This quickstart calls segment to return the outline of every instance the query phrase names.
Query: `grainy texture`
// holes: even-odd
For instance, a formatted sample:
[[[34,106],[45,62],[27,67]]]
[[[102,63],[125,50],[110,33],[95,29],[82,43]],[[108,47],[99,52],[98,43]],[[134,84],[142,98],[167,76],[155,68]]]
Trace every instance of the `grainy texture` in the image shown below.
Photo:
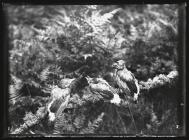
[[[180,73],[178,65],[178,45],[178,5],[173,4],[157,5],[61,5],[52,6],[48,5],[43,6],[25,5],[20,6],[7,4],[4,9],[7,13],[9,36],[9,62],[10,66],[9,97],[9,125],[8,130],[9,134],[33,135],[38,134],[44,136],[71,134],[100,134],[152,136],[153,135],[181,135],[183,131],[182,118],[182,113],[178,113],[180,104],[184,107],[184,103],[179,85]],[[130,75],[135,82],[127,80],[128,91],[138,92],[137,88],[132,88],[137,80],[140,88],[140,93],[137,99],[138,103],[134,103],[130,98],[124,99],[122,93],[121,89],[113,75],[113,71],[112,64],[118,60],[124,60],[126,68],[133,74],[125,74],[119,73],[123,77]],[[55,119],[50,119],[50,115],[54,115]],[[65,98],[67,98],[67,102],[65,104]]]

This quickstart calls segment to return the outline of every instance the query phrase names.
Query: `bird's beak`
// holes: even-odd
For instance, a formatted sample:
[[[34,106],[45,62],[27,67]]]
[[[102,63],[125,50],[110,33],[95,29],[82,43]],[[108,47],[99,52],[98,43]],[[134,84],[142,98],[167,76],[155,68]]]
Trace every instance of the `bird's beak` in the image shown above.
[[[117,63],[113,63],[112,67],[115,68],[117,68],[118,64],[117,66]]]

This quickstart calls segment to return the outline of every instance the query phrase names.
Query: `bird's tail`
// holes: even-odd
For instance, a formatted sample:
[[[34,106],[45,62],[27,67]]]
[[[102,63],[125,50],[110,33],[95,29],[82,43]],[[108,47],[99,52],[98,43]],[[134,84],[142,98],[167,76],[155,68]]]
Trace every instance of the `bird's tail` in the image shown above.
[[[140,88],[137,80],[135,80],[135,84],[137,88],[137,93],[134,93],[134,100],[135,102],[138,101],[138,97],[140,93]]]

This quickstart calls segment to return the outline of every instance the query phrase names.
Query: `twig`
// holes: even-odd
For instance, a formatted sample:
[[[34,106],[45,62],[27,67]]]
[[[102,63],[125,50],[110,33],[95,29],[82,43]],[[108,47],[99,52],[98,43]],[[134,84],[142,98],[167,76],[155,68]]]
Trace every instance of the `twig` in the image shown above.
[[[127,129],[125,126],[125,124],[124,124],[122,119],[117,109],[118,108],[114,108],[116,109],[116,112],[120,120],[124,130],[124,133],[125,131],[127,135],[128,134]]]
[[[37,111],[36,115],[35,113],[34,115],[33,113],[32,120],[26,120],[25,123],[18,128],[14,131],[10,134],[20,134],[26,131],[33,126],[37,124],[39,124],[40,121],[46,116],[47,112],[45,107],[40,107]]]

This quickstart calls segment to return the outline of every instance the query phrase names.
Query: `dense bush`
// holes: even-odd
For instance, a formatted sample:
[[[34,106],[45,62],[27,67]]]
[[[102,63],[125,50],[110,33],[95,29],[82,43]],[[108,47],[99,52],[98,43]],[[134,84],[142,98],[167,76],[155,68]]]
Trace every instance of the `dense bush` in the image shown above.
[[[7,14],[9,33],[9,51],[10,73],[10,89],[9,93],[10,97],[9,120],[9,133],[13,133],[22,124],[27,121],[26,117],[36,113],[36,110],[43,106],[47,106],[52,97],[48,97],[54,85],[62,86],[61,79],[70,78],[74,79],[84,72],[91,77],[105,77],[112,71],[111,66],[114,61],[120,59],[125,60],[127,68],[133,72],[138,80],[146,81],[160,74],[169,74],[169,72],[177,70],[177,64],[178,60],[177,47],[178,42],[177,38],[178,10],[178,5],[132,5],[126,6],[113,5],[109,6],[97,5],[84,5],[44,6],[33,6],[25,5],[21,6],[9,5],[4,6]],[[57,117],[55,122],[49,122],[48,117],[44,117],[41,121],[39,126],[33,126],[21,134],[38,134],[45,135],[54,133],[63,134],[133,134],[156,135],[163,134],[174,135],[179,134],[177,127],[178,123],[176,98],[177,90],[174,86],[163,86],[144,92],[141,96],[137,105],[131,103],[129,108],[125,106],[120,107],[106,102],[89,91],[86,84],[78,93],[73,95],[64,113]]]

